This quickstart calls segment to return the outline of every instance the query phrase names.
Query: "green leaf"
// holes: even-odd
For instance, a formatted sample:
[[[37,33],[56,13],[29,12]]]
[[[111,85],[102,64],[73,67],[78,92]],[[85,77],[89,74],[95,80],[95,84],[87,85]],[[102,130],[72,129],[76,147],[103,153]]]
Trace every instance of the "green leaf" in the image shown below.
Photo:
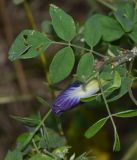
[[[15,116],[11,116],[12,118],[26,125],[31,126],[35,126],[39,124],[41,120],[40,116],[38,115],[32,115],[29,117],[23,117]]]
[[[37,154],[36,154],[29,159],[30,160],[53,160],[55,159],[50,156],[40,153],[39,153]],[[54,156],[54,155],[53,154],[53,156]]]
[[[84,36],[85,40],[89,46],[94,47],[100,40],[102,35],[101,32],[101,25],[99,20],[100,16],[97,14],[93,16],[86,21],[84,28]]]
[[[90,102],[94,100],[95,100],[97,95],[93,95],[93,96],[86,98],[81,98],[80,101],[83,102]]]
[[[52,83],[56,83],[59,82],[67,77],[71,72],[74,65],[75,59],[73,51],[71,47],[67,47],[65,48],[64,48],[57,52],[57,53],[54,57],[50,65],[49,71],[49,75]]]
[[[13,150],[15,151],[8,151],[8,152],[4,160],[23,160],[23,157],[21,152],[17,150]]]
[[[93,70],[95,65],[94,62],[94,56],[92,54],[88,53],[87,53],[83,55],[80,60],[78,64],[76,73],[80,80],[82,81],[84,79],[82,78],[87,79],[92,73],[93,75]]]
[[[52,19],[52,24],[55,31],[60,38],[66,41],[71,41],[74,37],[76,33],[76,29],[74,21],[72,17],[66,13],[61,9],[58,7],[54,5],[50,5],[50,15]]]
[[[41,27],[41,28],[43,32],[48,34],[52,34],[53,29],[52,22],[50,21],[46,20],[42,22]]]
[[[118,131],[115,131],[114,136],[114,141],[113,150],[117,152],[118,151],[120,151],[120,141],[119,136],[117,132]]]
[[[107,92],[112,92],[117,89],[121,86],[121,78],[120,74],[116,71],[115,70],[113,82],[111,86],[108,88],[107,87]]]
[[[11,47],[9,51],[9,59],[12,61],[18,59],[25,59],[32,58],[37,56],[46,50],[51,43],[51,40],[48,39],[46,35],[41,33],[37,31],[31,30],[25,30],[21,32],[16,38]]]
[[[137,115],[137,110],[126,110],[128,111],[124,111],[114,114],[114,116],[118,117],[123,118],[136,117]]]
[[[46,106],[50,107],[50,104],[43,98],[39,96],[37,96],[37,100],[44,106]]]
[[[102,70],[99,77],[101,77],[99,78],[107,81],[108,81],[112,80],[113,76],[113,71],[111,65],[105,65]]]
[[[85,132],[85,136],[86,138],[90,138],[97,134],[98,131],[104,126],[108,119],[108,117],[101,119],[94,124]]]
[[[47,128],[45,131],[45,132],[41,138],[40,141],[39,146],[42,148],[54,149],[61,146],[66,145],[67,142],[66,141],[65,137],[58,134],[58,133],[51,129]]]
[[[133,29],[134,23],[135,10],[133,6],[134,5],[132,5],[129,3],[125,3],[125,5],[119,7],[118,9],[114,14],[117,20],[121,25],[122,27],[125,31],[125,32],[129,32]]]
[[[130,78],[125,76],[126,77],[122,77],[121,80],[121,85],[120,89],[116,90],[112,95],[113,96],[108,97],[107,100],[109,102],[115,101],[116,100],[120,98],[128,92],[128,86],[131,80]]]
[[[53,154],[57,155],[57,157],[61,158],[59,159],[64,159],[66,154],[67,154],[69,150],[71,147],[69,146],[62,146],[58,148],[53,151]]]
[[[120,38],[124,35],[124,32],[118,22],[114,19],[107,16],[100,15],[100,22],[102,25],[102,30],[103,40],[109,42],[116,40]]]
[[[131,30],[133,31],[128,34],[131,39],[132,39],[134,43],[137,43],[137,22],[134,26],[133,30]]]
[[[24,2],[24,0],[13,0],[13,3],[16,5],[18,5]]]

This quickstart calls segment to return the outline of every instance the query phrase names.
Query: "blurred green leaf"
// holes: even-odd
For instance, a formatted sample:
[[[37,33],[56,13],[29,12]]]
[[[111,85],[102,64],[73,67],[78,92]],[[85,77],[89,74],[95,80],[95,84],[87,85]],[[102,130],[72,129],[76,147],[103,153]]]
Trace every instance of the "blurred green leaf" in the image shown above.
[[[23,160],[23,156],[21,152],[17,150],[13,150],[15,151],[8,151],[8,152],[4,160]]]
[[[137,43],[137,22],[134,26],[133,30],[128,34],[131,39],[132,39],[134,43]]]
[[[113,150],[117,152],[118,150],[119,152],[121,147],[120,146],[120,141],[118,133],[115,131],[114,134],[114,141]]]
[[[90,17],[86,22],[84,28],[84,36],[85,40],[89,46],[94,47],[100,40],[102,35],[101,32],[101,25],[99,20],[100,16],[97,14],[95,15]]]
[[[18,5],[24,2],[24,0],[13,0],[13,3],[16,5]]]
[[[88,129],[85,133],[85,137],[88,138],[90,138],[97,134],[100,129],[104,126],[108,119],[108,117],[101,119],[94,124],[90,127]]]
[[[99,78],[107,81],[108,81],[112,80],[113,76],[113,71],[111,65],[105,65],[102,70],[99,77],[101,77]]]
[[[42,31],[48,34],[52,34],[53,26],[52,27],[52,22],[47,20],[46,20],[42,22],[41,27]]]
[[[93,95],[93,96],[86,98],[81,98],[80,101],[83,102],[90,102],[94,100],[95,100],[97,95]]]
[[[50,107],[50,104],[43,98],[39,96],[36,97],[39,102],[44,106],[46,106]]]
[[[118,9],[114,14],[117,20],[121,25],[125,31],[125,32],[129,32],[133,29],[134,23],[135,10],[133,6],[134,5],[132,5],[129,3],[125,3],[125,5],[119,7]]]
[[[9,51],[9,59],[12,61],[18,59],[25,59],[32,58],[37,56],[46,50],[51,43],[51,42],[47,37],[46,35],[41,33],[37,31],[31,30],[25,30],[21,32],[16,38],[11,47]]]
[[[54,154],[61,159],[65,159],[66,154],[68,154],[69,150],[71,147],[69,146],[62,146],[58,148],[53,151],[53,155]]]
[[[108,88],[107,87],[107,92],[112,92],[116,89],[118,89],[121,85],[121,78],[120,74],[116,71],[115,71],[112,85]]]
[[[52,4],[51,6],[50,4],[50,15],[52,19],[52,24],[55,31],[60,38],[66,41],[71,41],[74,37],[76,33],[76,29],[74,21],[72,17],[63,11],[63,10],[56,6]]]
[[[110,102],[114,101],[120,98],[128,92],[128,88],[129,84],[131,81],[131,79],[130,78],[125,76],[126,77],[122,77],[121,80],[121,87],[117,90],[111,95],[107,98],[107,101]]]
[[[48,148],[54,149],[61,146],[66,145],[67,142],[66,141],[65,137],[61,136],[56,132],[54,130],[48,129],[47,129],[48,139],[48,143],[46,140],[47,136],[46,138],[47,135],[45,133],[43,136],[40,141],[40,144],[41,148],[47,148],[48,145]]]
[[[126,110],[128,111],[123,111],[115,114],[114,116],[118,117],[123,118],[136,117],[137,115],[137,110]]]
[[[71,69],[72,71],[74,65],[75,59],[73,51],[71,47],[67,47],[65,48],[64,48],[57,52],[57,53],[54,57],[50,65],[49,71],[49,75],[52,83],[56,83],[59,82],[67,77],[71,72]]]
[[[92,158],[88,157],[88,154],[86,152],[77,157],[75,160],[89,160],[92,159]],[[94,158],[93,158],[94,159]]]
[[[50,156],[40,153],[34,155],[28,160],[56,160]]]
[[[41,120],[40,116],[38,115],[32,115],[29,117],[23,117],[15,116],[11,116],[12,118],[26,125],[31,126],[35,126],[39,124]]]
[[[100,22],[102,26],[102,30],[101,31],[103,36],[103,40],[109,42],[116,40],[120,38],[124,35],[124,32],[118,22],[114,19],[107,16],[100,15]]]
[[[94,56],[92,54],[88,53],[87,53],[83,55],[80,60],[78,64],[76,73],[80,80],[83,81],[82,77],[83,79],[83,76],[85,80],[92,74],[93,74],[94,67],[95,65],[94,60]]]

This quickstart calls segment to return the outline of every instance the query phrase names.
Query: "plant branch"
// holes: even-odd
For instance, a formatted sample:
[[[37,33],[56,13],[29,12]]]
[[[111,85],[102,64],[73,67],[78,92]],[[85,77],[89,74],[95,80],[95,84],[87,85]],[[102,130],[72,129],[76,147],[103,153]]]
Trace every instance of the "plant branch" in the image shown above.
[[[28,138],[21,147],[22,148],[19,148],[21,151],[25,149],[25,148],[30,142],[39,129],[40,129],[45,121],[49,116],[50,115],[52,110],[50,109],[46,115],[45,113],[45,115],[39,124],[34,130],[31,134],[30,132],[30,136]]]
[[[108,114],[113,126],[114,131],[114,138],[116,134],[115,133],[117,133],[117,129],[115,123],[113,119],[113,115],[112,115],[110,110],[109,107],[108,103],[105,96],[101,82],[99,75],[98,74],[98,78],[97,76],[99,84],[102,96],[107,110]]]
[[[103,59],[107,59],[105,58],[107,57],[91,49],[85,48],[74,44],[62,42],[53,41],[52,44],[56,44],[69,46],[79,49],[84,50],[88,52],[91,52],[96,55],[103,58]]]
[[[56,98],[55,97],[55,94],[53,88],[51,87],[51,83],[49,78],[47,66],[47,61],[46,57],[44,53],[41,53],[40,55],[40,59],[44,69],[45,77],[47,81],[48,85],[48,88],[51,94],[52,99]],[[32,29],[37,30],[37,26],[33,16],[31,8],[27,0],[23,0],[25,1],[23,3],[26,14],[31,25]]]

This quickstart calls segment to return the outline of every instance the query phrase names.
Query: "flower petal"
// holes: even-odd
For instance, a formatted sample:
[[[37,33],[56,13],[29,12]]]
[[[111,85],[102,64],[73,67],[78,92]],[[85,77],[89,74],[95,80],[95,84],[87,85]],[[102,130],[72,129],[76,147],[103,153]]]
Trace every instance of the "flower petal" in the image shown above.
[[[89,97],[99,91],[99,85],[97,81],[98,80],[92,80],[92,81],[85,85],[82,84],[78,82],[75,82],[69,86],[69,87],[56,97],[56,98],[52,106],[52,109],[54,113],[58,115],[64,112],[65,111],[70,109],[74,107],[81,102],[80,101],[81,98],[85,98]]]

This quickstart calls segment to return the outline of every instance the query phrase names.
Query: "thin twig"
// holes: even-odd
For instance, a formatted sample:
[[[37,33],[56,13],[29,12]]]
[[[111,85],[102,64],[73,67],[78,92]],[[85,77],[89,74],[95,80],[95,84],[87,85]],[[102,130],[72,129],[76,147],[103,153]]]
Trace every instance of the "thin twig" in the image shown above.
[[[53,88],[51,87],[51,83],[48,75],[47,64],[47,62],[46,57],[44,53],[41,53],[40,55],[40,59],[44,69],[45,77],[48,83],[48,88],[51,94],[52,99],[54,99],[55,98],[55,94]],[[32,29],[37,30],[37,26],[33,16],[31,8],[27,0],[23,0],[25,1],[23,3],[26,14],[31,25]]]
[[[34,98],[34,95],[31,95],[27,94],[29,95],[24,95],[10,96],[0,97],[0,104],[7,104],[17,102],[25,101],[29,101]]]
[[[128,92],[131,99],[134,103],[137,107],[137,101],[133,94],[132,89],[132,85],[134,80],[132,80],[128,85]],[[129,75],[131,75],[131,73],[133,66],[134,59],[130,62],[129,71]]]
[[[10,17],[9,13],[8,15],[8,10],[6,8],[6,1],[4,0],[0,0],[0,10],[2,15],[1,17],[3,21],[5,34],[8,46],[10,45],[14,37],[13,28]],[[27,82],[24,72],[22,64],[18,59],[17,62],[16,60],[13,64],[16,72],[17,79],[19,84],[19,87],[22,93],[25,94],[29,94],[29,91]]]
[[[113,115],[112,115],[110,110],[109,107],[108,103],[105,96],[101,82],[99,75],[98,74],[98,78],[97,76],[99,84],[102,96],[107,110],[109,116],[113,126],[114,132],[114,138],[116,134],[117,133],[117,129],[115,123],[113,119]]]

